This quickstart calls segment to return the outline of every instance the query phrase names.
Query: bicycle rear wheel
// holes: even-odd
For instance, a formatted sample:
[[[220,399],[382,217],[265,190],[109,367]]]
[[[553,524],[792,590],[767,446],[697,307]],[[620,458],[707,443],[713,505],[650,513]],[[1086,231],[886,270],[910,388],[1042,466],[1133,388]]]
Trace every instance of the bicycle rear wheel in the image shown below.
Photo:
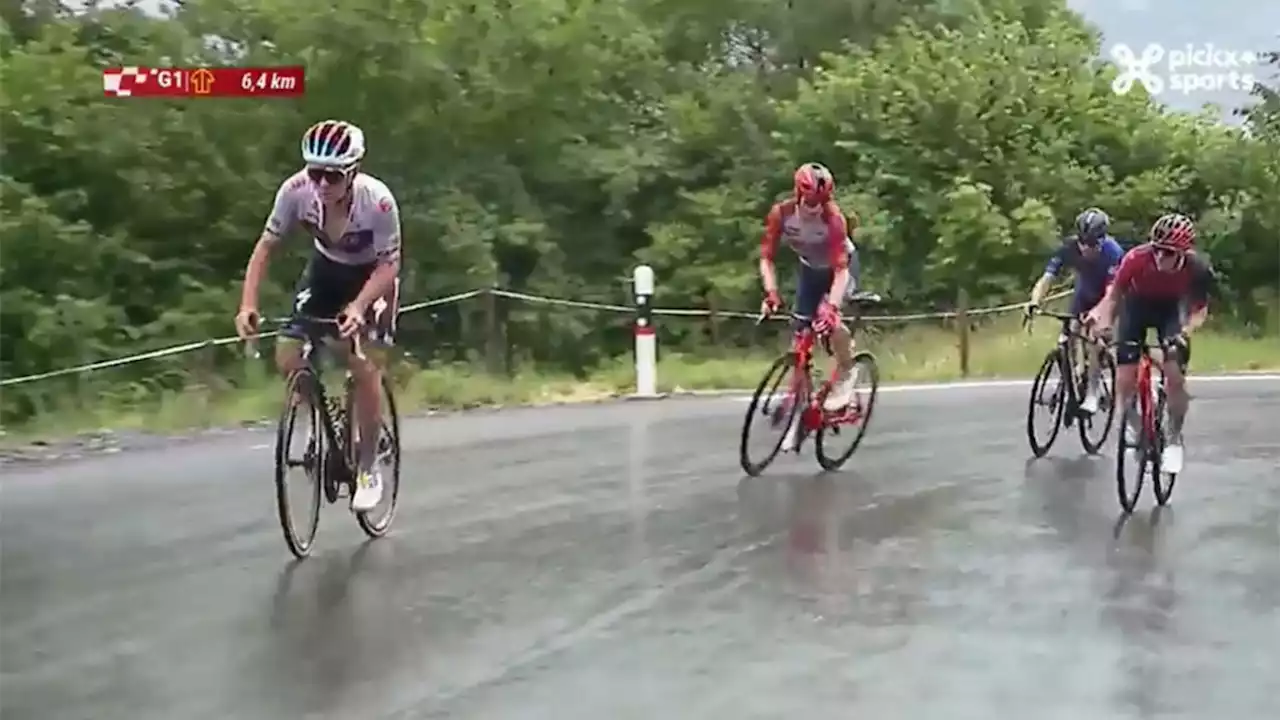
[[[878,366],[875,358],[871,353],[863,351],[855,354],[853,359],[857,380],[870,379],[870,388],[863,399],[856,389],[853,410],[857,414],[855,423],[825,425],[818,431],[815,441],[816,456],[821,467],[829,471],[837,470],[854,454],[864,436],[875,406],[878,388]],[[849,445],[842,453],[827,455],[827,443],[842,435],[842,428],[847,429],[852,439]]]
[[[792,397],[788,386],[784,395],[778,395],[777,390],[795,367],[796,357],[794,353],[788,352],[779,357],[770,367],[754,392],[746,413],[740,439],[740,466],[749,476],[757,476],[770,465],[779,453],[787,432],[795,421],[805,398]],[[752,423],[757,414],[768,418],[771,426],[781,430],[766,456],[758,461],[753,461],[750,456],[749,445]]]
[[[1162,387],[1158,392],[1155,413],[1155,429],[1157,466],[1155,466],[1153,478],[1153,491],[1159,506],[1165,506],[1170,499],[1177,477],[1175,473],[1165,473],[1158,463],[1163,454],[1166,443],[1166,437],[1165,433],[1167,426],[1166,420],[1167,416],[1166,394]]]
[[[318,527],[320,508],[323,464],[321,460],[327,450],[322,415],[318,408],[317,379],[312,371],[306,368],[292,372],[286,381],[283,409],[278,423],[275,453],[275,477],[278,517],[285,542],[295,557],[302,559],[310,554]],[[302,467],[310,484],[307,495],[310,500],[310,510],[299,516],[290,497],[288,478],[289,469]],[[301,461],[290,459],[291,441],[300,413],[309,421],[309,429],[305,436],[305,447]],[[293,403],[296,396],[299,403]]]
[[[357,523],[368,536],[374,538],[384,536],[389,529],[395,513],[401,475],[401,453],[399,420],[393,392],[388,379],[384,373],[382,385],[384,416],[382,421],[377,450],[379,462],[388,461],[390,468],[384,468],[383,477],[384,483],[390,480],[390,488],[384,487],[384,493],[379,505],[384,507],[356,513]]]
[[[1088,454],[1096,455],[1104,445],[1114,421],[1115,411],[1115,384],[1116,368],[1114,359],[1110,352],[1103,351],[1100,356],[1102,366],[1099,379],[1098,398],[1099,402],[1098,411],[1089,416],[1082,416],[1078,423],[1079,436],[1083,447]],[[1093,432],[1100,427],[1100,433]]]
[[[1059,348],[1055,348],[1047,354],[1033,382],[1027,411],[1026,432],[1030,447],[1036,458],[1043,457],[1053,445],[1060,431],[1065,404],[1066,383],[1070,381],[1063,375]],[[1047,438],[1043,440],[1037,437],[1035,424],[1038,407],[1048,407],[1052,423]],[[1050,383],[1056,373],[1058,377],[1056,385]]]

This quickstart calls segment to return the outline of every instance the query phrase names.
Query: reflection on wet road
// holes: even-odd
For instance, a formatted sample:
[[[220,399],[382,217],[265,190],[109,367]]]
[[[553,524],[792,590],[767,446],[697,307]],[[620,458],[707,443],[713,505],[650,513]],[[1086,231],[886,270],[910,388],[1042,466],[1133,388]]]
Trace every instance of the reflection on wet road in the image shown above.
[[[390,536],[369,544],[340,507],[325,510],[314,557],[291,563],[274,518],[267,436],[254,434],[9,473],[0,486],[0,691],[4,720],[156,720],[340,718],[775,718],[800,712],[814,718],[1272,718],[1280,716],[1280,432],[1280,381],[1200,382],[1187,428],[1188,460],[1170,507],[1153,514],[1148,494],[1133,517],[1120,523],[1109,457],[1083,458],[1069,435],[1043,460],[1030,462],[1022,429],[1026,387],[885,393],[867,441],[844,473],[821,474],[811,457],[782,459],[762,478],[743,479],[735,464],[742,401],[724,398],[514,411],[416,420],[408,424],[402,506]]]

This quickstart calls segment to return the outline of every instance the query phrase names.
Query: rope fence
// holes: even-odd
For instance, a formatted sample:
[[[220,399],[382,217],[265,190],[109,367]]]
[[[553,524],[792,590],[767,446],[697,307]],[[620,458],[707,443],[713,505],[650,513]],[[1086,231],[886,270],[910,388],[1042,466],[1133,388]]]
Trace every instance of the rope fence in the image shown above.
[[[0,387],[9,387],[100,370],[236,344],[245,341],[235,335],[185,343],[141,353],[24,376],[0,379]],[[619,313],[634,314],[637,308],[629,306],[541,296],[495,288],[483,288],[414,303],[400,308],[399,316],[426,309],[458,303],[483,296],[503,298],[527,303]],[[1004,313],[1023,308],[1024,302],[982,308],[968,309],[962,292],[959,307],[953,311],[890,315],[863,315],[862,320],[869,323],[894,323],[927,320],[962,320]],[[756,320],[758,312],[726,311],[698,308],[651,308],[650,313],[657,316],[724,318]],[[967,345],[967,322],[961,322],[960,341],[962,349]],[[1063,291],[1046,297],[1046,301],[1060,299],[1069,295],[1071,291]],[[276,330],[257,335],[254,339],[271,338],[279,334]]]

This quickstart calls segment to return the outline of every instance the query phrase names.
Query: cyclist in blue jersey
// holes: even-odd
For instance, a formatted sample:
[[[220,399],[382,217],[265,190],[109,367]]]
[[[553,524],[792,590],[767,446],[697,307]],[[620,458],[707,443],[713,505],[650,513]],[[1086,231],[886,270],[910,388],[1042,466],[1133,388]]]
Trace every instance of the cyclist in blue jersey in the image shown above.
[[[1074,270],[1075,282],[1070,313],[1079,316],[1086,314],[1102,299],[1125,253],[1124,249],[1109,233],[1109,218],[1105,212],[1092,206],[1080,213],[1075,220],[1075,235],[1064,241],[1049,260],[1042,276],[1033,287],[1026,311],[1028,318],[1036,312],[1054,280],[1066,266]],[[1091,342],[1086,349],[1087,389],[1080,406],[1081,411],[1091,413],[1097,411],[1099,403],[1098,392],[1101,346]]]

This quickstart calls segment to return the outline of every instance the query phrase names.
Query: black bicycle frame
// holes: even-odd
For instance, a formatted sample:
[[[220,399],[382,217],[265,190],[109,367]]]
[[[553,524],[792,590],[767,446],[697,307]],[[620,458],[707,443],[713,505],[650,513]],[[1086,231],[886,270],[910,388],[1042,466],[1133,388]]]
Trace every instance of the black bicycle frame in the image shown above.
[[[313,390],[318,403],[328,447],[328,459],[339,459],[338,466],[342,471],[342,478],[325,477],[326,485],[333,483],[332,493],[336,494],[338,482],[352,483],[354,479],[354,468],[351,459],[351,432],[349,427],[345,428],[345,435],[340,443],[335,419],[330,410],[330,400],[325,390],[323,379],[323,354],[327,341],[323,334],[316,331],[319,326],[335,326],[338,321],[334,319],[301,316],[293,318],[304,327],[305,343],[303,357],[315,386]],[[350,353],[358,357],[364,357],[358,337],[354,336],[346,340]],[[350,412],[346,407],[342,407],[347,426],[354,422]],[[352,378],[348,374],[345,380],[344,390],[348,395],[351,391]]]
[[[1064,417],[1066,426],[1070,427],[1076,418],[1081,399],[1078,394],[1076,370],[1071,345],[1071,340],[1089,343],[1093,341],[1084,337],[1078,332],[1072,329],[1071,325],[1077,318],[1073,315],[1041,310],[1041,314],[1058,319],[1061,326],[1055,350],[1062,375],[1066,381],[1067,405]]]

